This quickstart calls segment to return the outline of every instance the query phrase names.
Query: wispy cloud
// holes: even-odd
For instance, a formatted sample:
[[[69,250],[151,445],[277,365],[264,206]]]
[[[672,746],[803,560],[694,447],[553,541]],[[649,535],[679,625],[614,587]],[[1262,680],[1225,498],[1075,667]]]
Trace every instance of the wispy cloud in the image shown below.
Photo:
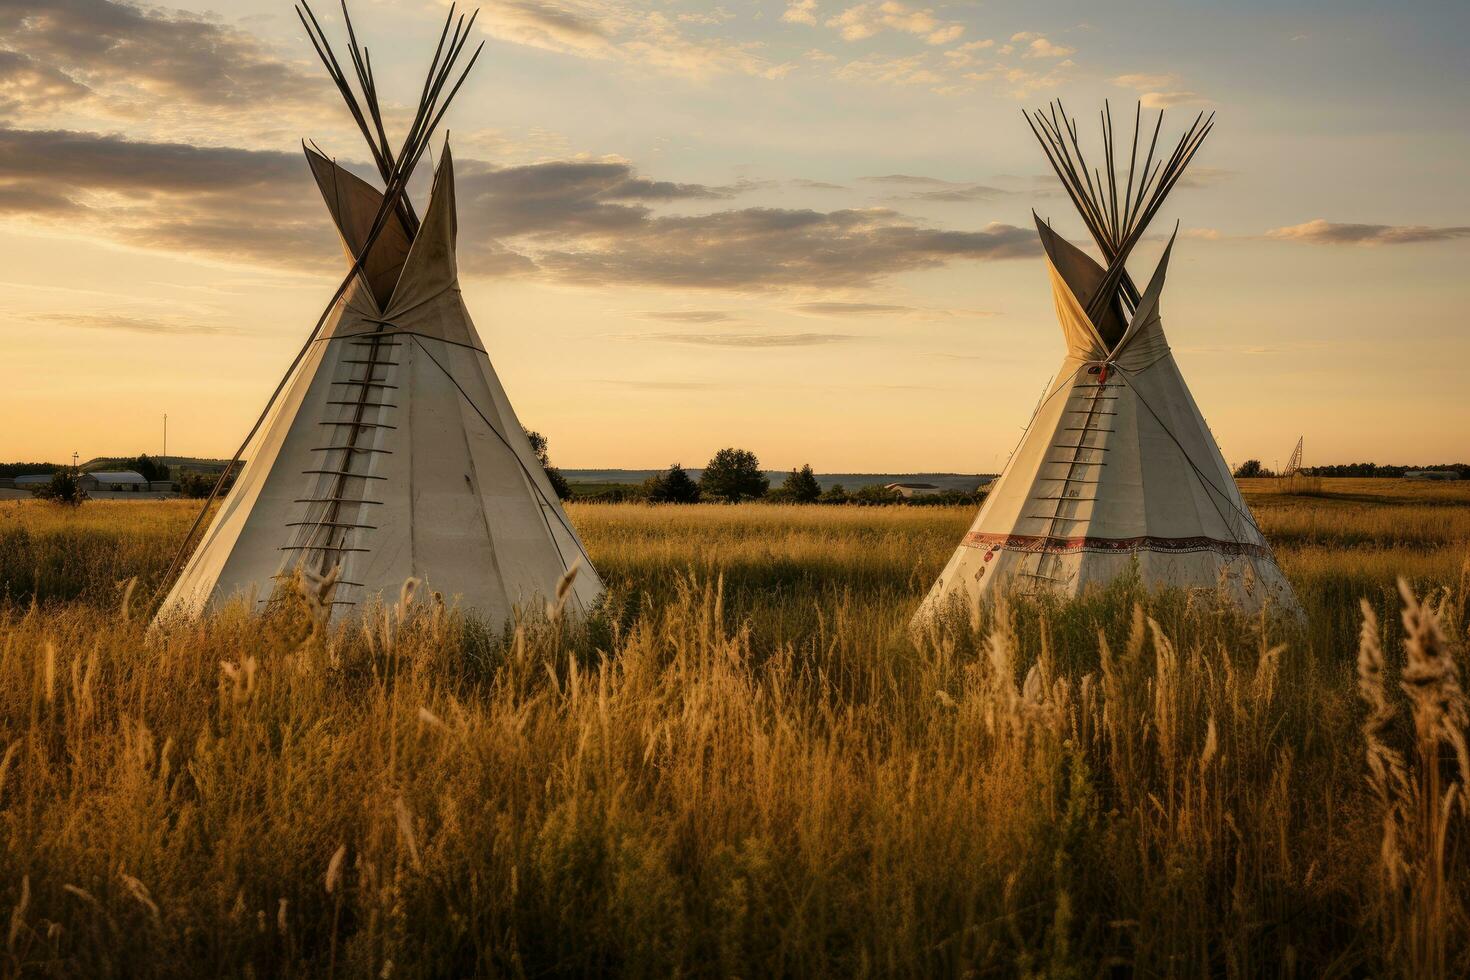
[[[1237,354],[1254,356],[1296,353],[1307,351],[1325,349],[1330,345],[1324,342],[1291,342],[1289,343],[1207,345],[1193,345],[1175,346],[1173,350],[1183,353]]]
[[[590,379],[594,383],[633,390],[654,391],[690,391],[712,389],[723,386],[712,382],[685,380],[602,379]]]
[[[683,23],[687,23],[714,26],[720,25],[735,19],[736,15],[723,6],[716,6],[711,9],[703,11],[690,11],[682,12],[677,15],[677,20]]]
[[[927,351],[921,352],[923,356],[939,358],[949,360],[974,361],[981,361],[994,362],[1008,359],[998,358],[992,354],[967,354],[943,351]]]
[[[691,323],[705,323],[728,322],[736,318],[726,311],[710,310],[677,310],[675,311],[639,311],[628,314],[638,318],[670,322]]]
[[[671,13],[635,4],[578,0],[495,0],[486,7],[482,22],[491,34],[509,42],[584,58],[620,61],[657,72],[702,80],[726,74],[742,74],[773,79],[787,74],[793,66],[768,60],[758,43],[732,40],[719,28],[734,16],[722,8],[698,13]],[[707,27],[703,36],[685,30],[690,27]]]
[[[911,186],[945,186],[951,183],[942,179],[924,176],[895,173],[886,175],[866,176],[859,179],[870,182]]]
[[[1175,91],[1145,92],[1140,95],[1140,103],[1147,108],[1157,108],[1162,109],[1181,105],[1201,103],[1207,100],[1197,92],[1186,90],[1173,90]]]
[[[741,74],[774,80],[784,77],[795,68],[793,62],[771,62],[763,53],[763,47],[759,42],[732,41],[720,35],[698,38],[686,36],[667,16],[657,11],[643,13],[619,46],[625,58],[638,66],[682,77],[705,79],[727,74]]]
[[[1267,231],[1265,237],[1276,240],[1301,242],[1313,244],[1370,246],[1442,242],[1470,238],[1470,226],[1386,225],[1330,222],[1323,219],[1317,219],[1296,225],[1280,227]]]
[[[826,301],[798,304],[792,307],[791,311],[806,315],[825,317],[879,317],[912,312],[914,308],[898,305],[871,303]]]
[[[666,333],[629,335],[625,339],[736,349],[788,348],[793,347],[820,346],[846,342],[859,339],[856,335],[825,333],[709,334]]]
[[[984,64],[963,73],[962,79],[969,82],[997,85],[1011,97],[1017,99],[1026,99],[1036,92],[1053,90],[1064,83],[1075,66],[1071,58],[1063,58],[1034,69],[1001,61]],[[1014,45],[1006,45],[998,49],[998,53],[1010,55]]]
[[[1181,186],[1198,188],[1212,186],[1233,179],[1238,175],[1236,171],[1227,169],[1192,165],[1178,181]]]
[[[1132,73],[1117,76],[1112,79],[1114,85],[1141,91],[1176,86],[1178,82],[1177,76],[1169,74]]]
[[[592,6],[543,2],[539,0],[496,0],[482,7],[484,14],[480,21],[487,32],[502,40],[536,48],[591,57],[611,57],[615,52],[613,41],[618,25],[618,21]]]
[[[782,20],[789,23],[805,24],[814,26],[817,22],[817,0],[791,0],[782,15]]]
[[[120,113],[138,114],[154,110],[160,100],[186,105],[234,106],[239,111],[319,108],[330,83],[310,65],[282,58],[249,33],[195,13],[108,0],[70,0],[41,4],[7,0],[0,7],[0,31],[11,51],[23,51],[32,63],[28,80],[16,58],[0,64],[0,93],[20,84],[49,87],[55,97],[92,98]],[[490,0],[482,6],[478,26],[500,41],[581,58],[624,62],[660,72],[701,79],[732,73],[777,78],[790,68],[768,60],[757,44],[727,39],[719,28],[734,15],[725,10],[673,13],[621,0]],[[36,64],[64,74],[64,80],[36,75]]]
[[[792,312],[808,316],[834,318],[873,317],[935,320],[959,318],[985,318],[998,315],[991,311],[960,309],[928,308],[894,304],[834,301],[817,301],[797,304],[789,308]]]
[[[1009,193],[1002,189],[980,184],[968,184],[917,192],[908,197],[912,200],[957,203],[992,200]]]
[[[25,319],[61,326],[105,331],[165,335],[213,335],[242,333],[238,327],[223,324],[206,322],[192,317],[173,315],[141,316],[113,313],[81,313],[43,312],[25,315]]]
[[[926,57],[922,54],[913,56],[890,58],[875,56],[853,60],[836,69],[834,76],[842,80],[881,84],[906,85],[938,85],[944,81],[943,77],[928,65]]]
[[[935,51],[906,52],[892,47],[867,49],[862,55],[832,68],[832,76],[839,80],[866,84],[925,87],[942,96],[963,96],[982,86],[996,87],[1015,98],[1027,98],[1032,92],[1058,87],[1075,66],[1071,58],[1076,49],[1035,31],[1016,32],[1009,42],[999,44],[991,38],[963,41],[964,25],[939,19],[932,10],[889,0],[885,2],[865,2],[847,7],[823,22],[848,42],[866,41],[886,32],[906,33],[920,38]],[[807,52],[808,60],[829,61],[833,57],[822,50]],[[814,15],[815,8],[802,8],[796,16]]]
[[[866,181],[909,188],[908,194],[899,195],[898,199],[956,203],[989,200],[1013,193],[1007,190],[977,183],[954,182],[931,177],[902,174],[887,175],[861,178]]]
[[[880,2],[859,3],[828,19],[826,25],[837,30],[844,39],[850,42],[865,40],[885,30],[890,30],[913,35],[921,38],[930,45],[941,45],[953,42],[963,34],[964,25],[956,23],[947,23],[936,18],[932,9],[909,6],[897,0],[884,0]]]
[[[1112,81],[1114,85],[1135,90],[1143,107],[1162,109],[1180,105],[1205,102],[1209,101],[1196,92],[1185,88],[1178,75],[1164,74],[1135,73],[1116,76]]]
[[[793,186],[811,190],[822,190],[827,191],[846,190],[847,188],[843,185],[831,182],[801,178],[794,178],[788,182]]]
[[[940,266],[955,260],[997,260],[1037,255],[1036,236],[1010,224],[992,224],[979,231],[949,231],[918,226],[883,208],[826,212],[767,208],[747,208],[704,215],[647,217],[615,238],[583,241],[570,248],[554,248],[535,254],[539,265],[556,278],[588,285],[616,282],[673,287],[758,291],[799,286],[829,288],[865,286],[896,273]]]
[[[1065,58],[1077,52],[1075,48],[1054,42],[1044,35],[1028,31],[1015,33],[1010,39],[1013,44],[1021,45],[1022,57],[1030,59],[1037,58],[1056,59]]]

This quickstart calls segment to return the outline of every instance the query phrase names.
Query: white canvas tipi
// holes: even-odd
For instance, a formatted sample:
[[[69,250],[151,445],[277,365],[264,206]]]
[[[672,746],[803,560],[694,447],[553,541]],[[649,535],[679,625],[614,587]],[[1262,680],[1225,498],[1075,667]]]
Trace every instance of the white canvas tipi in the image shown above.
[[[574,612],[592,606],[602,588],[505,394],[461,298],[456,269],[456,210],[453,161],[447,147],[435,173],[429,204],[421,224],[399,194],[422,148],[411,135],[405,149],[385,167],[388,196],[310,149],[309,164],[354,265],[348,281],[245,448],[248,461],[160,610],[160,617],[197,612],[240,598],[267,603],[278,583],[298,570],[338,579],[330,598],[335,616],[348,615],[377,596],[393,599],[410,576],[486,620],[501,621],[519,604],[552,598],[564,576],[576,566],[568,603]],[[446,77],[463,28],[457,28],[444,61],[430,72]],[[420,139],[426,142],[437,114],[421,106]]]
[[[1140,295],[1128,280],[1122,261],[1210,128],[1198,119],[1167,164],[1154,171],[1158,182],[1134,187],[1132,160],[1126,187],[1116,180],[1111,158],[1111,126],[1105,126],[1107,177],[1094,183],[1078,178],[1075,127],[1063,114],[1059,125],[1038,113],[1038,136],[1109,263],[1108,270],[1037,220],[1067,353],[1021,441],[919,612],[920,619],[952,605],[968,608],[1001,591],[1074,595],[1135,569],[1147,585],[1210,590],[1251,611],[1269,605],[1294,616],[1300,609],[1187,387],[1164,334],[1159,305],[1173,242],[1169,243],[1146,289]]]

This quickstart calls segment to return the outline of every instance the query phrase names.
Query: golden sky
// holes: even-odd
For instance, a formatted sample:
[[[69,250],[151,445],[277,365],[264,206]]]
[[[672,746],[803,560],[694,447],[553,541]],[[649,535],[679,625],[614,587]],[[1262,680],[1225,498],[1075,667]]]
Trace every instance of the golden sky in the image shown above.
[[[1304,435],[1308,462],[1437,462],[1466,459],[1470,204],[1465,178],[1468,13],[1462,4],[1418,3],[1383,11],[1361,3],[1108,4],[755,2],[733,3],[518,0],[485,4],[477,30],[489,43],[449,118],[459,180],[461,278],[467,302],[522,422],[545,433],[562,467],[698,465],[725,444],[752,448],[772,469],[810,463],[819,471],[999,470],[1063,353],[1030,209],[1081,243],[1086,238],[1019,113],[1060,95],[1090,138],[1104,97],[1124,116],[1140,98],[1175,136],[1200,109],[1217,112],[1216,130],[1132,261],[1135,278],[1148,277],[1168,229],[1181,222],[1161,312],[1178,361],[1228,460],[1283,460]],[[304,137],[366,175],[367,153],[284,0],[136,7],[110,0],[0,1],[0,252],[3,268],[0,461],[157,452],[166,411],[170,454],[229,456],[312,325],[346,265],[299,149]],[[396,122],[416,93],[443,14],[437,3],[357,2],[354,13]],[[340,17],[324,2],[318,15],[337,38]]]

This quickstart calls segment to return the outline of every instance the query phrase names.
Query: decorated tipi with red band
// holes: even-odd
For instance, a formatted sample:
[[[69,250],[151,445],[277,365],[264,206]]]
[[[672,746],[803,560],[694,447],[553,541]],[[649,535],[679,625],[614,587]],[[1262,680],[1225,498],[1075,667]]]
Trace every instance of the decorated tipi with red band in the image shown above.
[[[1252,612],[1266,605],[1296,616],[1300,608],[1187,387],[1164,333],[1159,303],[1174,242],[1172,237],[1144,291],[1135,288],[1123,263],[1210,129],[1212,120],[1197,118],[1170,158],[1154,162],[1158,126],[1142,157],[1138,111],[1126,182],[1118,177],[1110,117],[1104,114],[1104,166],[1090,174],[1076,137],[1077,127],[1059,105],[1027,118],[1108,264],[1106,268],[1036,219],[1067,353],[1017,448],[919,612],[920,619],[948,607],[968,608],[999,592],[1078,594],[1136,569],[1146,585],[1210,591]]]

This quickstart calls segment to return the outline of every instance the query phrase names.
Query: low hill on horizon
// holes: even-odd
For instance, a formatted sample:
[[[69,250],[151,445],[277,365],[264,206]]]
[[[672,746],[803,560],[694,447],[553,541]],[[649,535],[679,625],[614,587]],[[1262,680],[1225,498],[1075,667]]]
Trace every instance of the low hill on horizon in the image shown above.
[[[149,456],[155,461],[172,467],[203,472],[219,472],[229,463],[228,459],[175,456]],[[79,468],[84,472],[110,468],[123,464],[138,457],[95,457],[79,464]]]

